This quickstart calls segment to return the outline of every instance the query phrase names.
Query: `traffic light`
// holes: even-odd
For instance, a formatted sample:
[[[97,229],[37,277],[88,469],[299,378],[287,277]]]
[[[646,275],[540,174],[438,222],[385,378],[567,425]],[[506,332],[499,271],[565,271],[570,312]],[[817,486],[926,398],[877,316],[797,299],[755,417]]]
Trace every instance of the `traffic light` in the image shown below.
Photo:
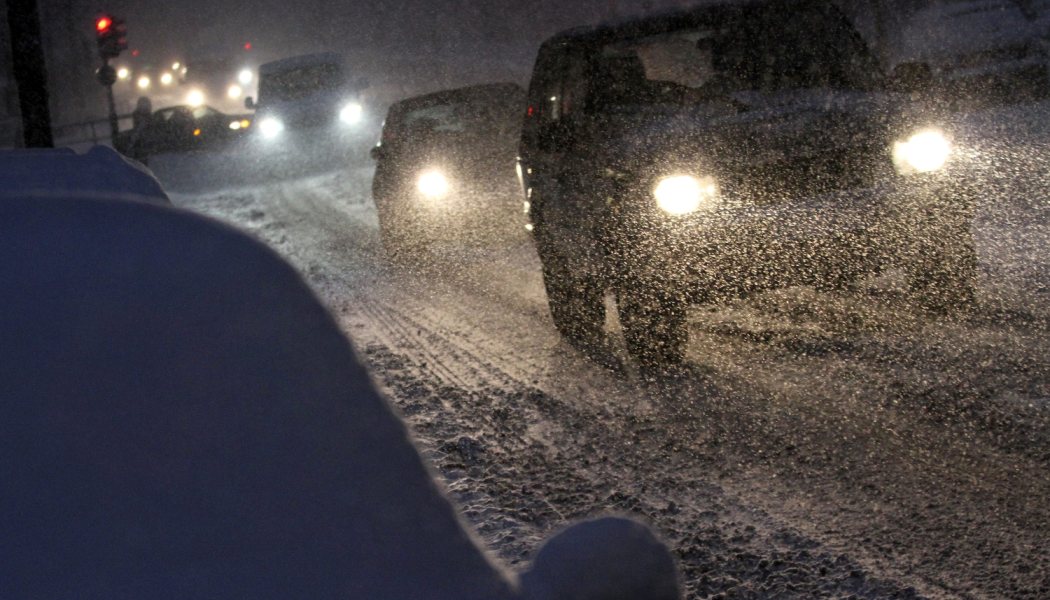
[[[117,18],[110,15],[101,15],[96,18],[95,25],[99,54],[104,59],[116,58],[123,50],[127,49],[126,26],[123,19]]]

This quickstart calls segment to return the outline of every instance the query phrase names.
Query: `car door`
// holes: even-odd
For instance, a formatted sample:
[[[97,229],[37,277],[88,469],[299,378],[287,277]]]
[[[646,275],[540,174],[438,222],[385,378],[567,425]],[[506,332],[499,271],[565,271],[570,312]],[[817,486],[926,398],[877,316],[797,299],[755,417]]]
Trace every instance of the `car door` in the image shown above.
[[[601,151],[587,135],[590,130],[586,110],[587,72],[587,48],[566,44],[550,49],[540,57],[529,95],[528,114],[523,134],[523,162],[527,184],[526,192],[530,217],[541,252],[553,253],[562,259],[572,259],[577,268],[596,274],[601,271],[602,249],[599,242],[604,200],[587,181],[594,168],[594,155]]]

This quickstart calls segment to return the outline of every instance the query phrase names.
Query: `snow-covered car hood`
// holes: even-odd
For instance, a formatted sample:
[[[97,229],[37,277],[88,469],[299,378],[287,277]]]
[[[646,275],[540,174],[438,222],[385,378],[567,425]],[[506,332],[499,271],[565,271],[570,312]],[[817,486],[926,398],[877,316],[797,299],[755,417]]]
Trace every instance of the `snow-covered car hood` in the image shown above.
[[[698,166],[731,169],[752,165],[764,165],[832,151],[837,148],[885,146],[900,114],[900,102],[892,95],[824,90],[798,90],[773,94],[750,92],[735,93],[730,96],[737,109],[725,103],[718,107],[706,105],[666,112],[656,109],[615,114],[609,121],[611,140],[602,150],[613,165],[621,165],[631,170],[655,164],[659,170]]]

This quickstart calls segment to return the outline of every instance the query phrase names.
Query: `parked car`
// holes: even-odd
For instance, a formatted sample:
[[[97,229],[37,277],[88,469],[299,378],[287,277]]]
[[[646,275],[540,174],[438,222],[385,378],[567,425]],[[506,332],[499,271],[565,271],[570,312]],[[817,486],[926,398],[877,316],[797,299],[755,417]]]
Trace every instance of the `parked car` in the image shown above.
[[[893,28],[897,33],[888,37],[888,69],[907,69],[913,77],[917,72],[937,96],[954,104],[995,103],[1013,102],[1044,98],[1050,91],[1050,79],[1047,72],[1047,54],[1036,23],[1028,19],[1017,2],[1010,0],[945,0],[934,2],[912,2],[913,6]]]
[[[371,152],[377,163],[372,187],[383,242],[390,255],[416,250],[439,237],[489,237],[519,219],[521,212],[520,189],[515,173],[515,160],[525,102],[525,92],[520,86],[510,83],[498,83],[443,91],[399,101],[389,109],[380,143]]]
[[[910,111],[909,95],[891,93],[874,56],[848,19],[832,4],[816,0],[771,0],[743,3],[720,3],[556,35],[542,45],[532,75],[520,152],[526,200],[554,324],[566,340],[587,351],[603,341],[606,290],[614,291],[628,351],[646,367],[660,367],[682,361],[687,333],[685,315],[689,304],[715,302],[767,289],[804,284],[836,288],[886,266],[903,265],[918,299],[937,309],[971,302],[977,261],[970,231],[972,204],[964,183],[952,180],[952,132],[939,128],[928,113]],[[875,193],[880,185],[894,193]]]
[[[245,115],[227,115],[205,105],[194,107],[182,105],[160,109],[154,112],[149,120],[130,134],[130,139],[123,142],[132,157],[144,162],[156,154],[221,148],[222,146],[242,137],[251,129],[252,119]]]
[[[1044,43],[1050,39],[1050,0],[1015,0],[1022,11],[1032,22],[1036,33]]]

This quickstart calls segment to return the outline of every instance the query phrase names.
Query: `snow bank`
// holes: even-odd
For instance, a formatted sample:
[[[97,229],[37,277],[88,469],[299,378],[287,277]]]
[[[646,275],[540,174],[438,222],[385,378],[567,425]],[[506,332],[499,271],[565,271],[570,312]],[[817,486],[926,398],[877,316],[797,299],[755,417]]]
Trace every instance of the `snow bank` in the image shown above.
[[[0,407],[0,543],[0,598],[512,598],[511,585],[474,545],[424,467],[403,426],[377,393],[337,326],[292,268],[259,243],[206,219],[141,203],[11,198],[0,205],[0,384],[4,401]]]
[[[528,600],[584,599],[589,600],[674,600],[680,597],[676,564],[668,549],[644,526],[625,518],[607,517],[574,525],[556,535],[541,548],[530,571],[522,576],[523,593]]]
[[[0,197],[22,197],[55,198],[59,197],[114,198],[163,204],[171,203],[157,180],[149,170],[139,163],[124,157],[111,148],[104,146],[95,146],[85,153],[79,153],[70,148],[13,150],[0,152]]]
[[[514,581],[492,565],[470,536],[424,466],[403,425],[380,396],[337,325],[293,269],[259,242],[208,219],[168,208],[113,200],[78,200],[55,196],[46,204],[34,198],[10,198],[0,205],[0,395],[0,553],[2,598],[520,598]],[[637,590],[639,599],[677,597],[677,576],[669,552],[643,526],[621,519],[604,519],[568,529],[542,549],[524,587],[534,599],[569,592],[581,600],[598,600]]]

